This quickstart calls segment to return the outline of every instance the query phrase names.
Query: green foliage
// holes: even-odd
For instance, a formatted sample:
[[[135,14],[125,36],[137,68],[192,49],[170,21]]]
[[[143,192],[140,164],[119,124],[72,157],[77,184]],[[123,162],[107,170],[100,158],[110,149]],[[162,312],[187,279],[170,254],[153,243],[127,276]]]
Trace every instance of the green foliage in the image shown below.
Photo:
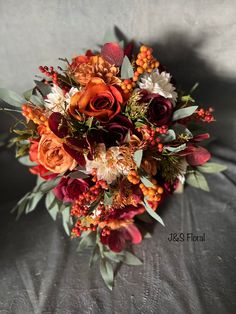
[[[127,117],[134,121],[137,120],[135,123],[136,128],[140,127],[146,124],[147,123],[143,123],[143,119],[145,119],[145,117],[149,104],[150,103],[144,103],[140,102],[141,96],[142,95],[138,92],[134,92],[131,96],[127,102],[125,110],[125,115],[126,113]]]
[[[83,233],[80,240],[79,244],[76,251],[78,252],[82,252],[85,249],[96,245],[96,232],[91,232],[92,231],[88,232],[83,232]]]
[[[112,290],[113,286],[114,277],[114,273],[112,265],[109,261],[109,260],[105,258],[101,258],[100,261],[100,272],[103,279],[109,289]]]
[[[145,199],[143,203],[143,206],[144,204],[146,210],[149,214],[152,217],[157,221],[164,226],[165,226],[163,221],[161,217],[154,211],[148,203],[147,200],[146,196]]]
[[[70,215],[70,205],[63,205],[60,207],[60,211],[62,215],[62,221],[64,229],[68,236],[70,236],[71,232],[72,224],[73,224],[72,217]]]
[[[134,156],[134,160],[138,168],[140,168],[140,167],[142,160],[143,154],[143,150],[141,149],[136,151],[135,150]]]
[[[212,162],[208,162],[200,166],[197,166],[197,168],[200,172],[207,173],[215,173],[225,171],[227,168],[227,166]]]
[[[176,139],[176,135],[174,130],[173,129],[169,129],[167,133],[168,134],[161,134],[160,137],[162,143],[166,143],[174,141]]]
[[[201,189],[205,191],[209,191],[209,187],[207,182],[203,174],[200,172],[196,170],[195,172],[194,170],[190,172],[187,175],[186,179],[186,183],[194,187]]]
[[[159,172],[163,178],[165,180],[172,183],[182,172],[182,166],[181,168],[182,162],[181,157],[177,156],[176,156],[173,154],[162,154],[162,155],[158,163],[157,164],[159,171]]]
[[[22,104],[26,103],[25,102],[25,99],[21,96],[19,95],[15,92],[4,88],[0,88],[0,99],[1,99],[8,104],[12,106],[17,108],[21,108]]]
[[[163,148],[171,153],[169,154],[174,154],[183,150],[186,148],[186,144],[182,144],[176,147],[166,146]]]
[[[130,62],[128,57],[126,56],[125,56],[122,63],[121,70],[121,79],[128,79],[132,77],[133,77],[134,73],[132,65]]]
[[[196,110],[199,107],[197,106],[190,106],[188,107],[179,109],[175,111],[174,111],[173,115],[172,120],[175,121],[185,118],[192,115]]]
[[[12,212],[17,212],[17,216],[16,219],[18,219],[23,213],[27,214],[32,211],[35,210],[39,202],[48,191],[55,187],[58,183],[59,177],[55,179],[50,181],[43,181],[39,180],[33,190],[25,195],[17,204],[12,210]]]
[[[111,193],[109,192],[105,192],[104,195],[104,200],[103,201],[104,205],[108,205],[108,206],[113,204],[113,198]]]
[[[153,183],[146,177],[148,176],[142,175],[140,177],[141,182],[147,187],[154,187]]]

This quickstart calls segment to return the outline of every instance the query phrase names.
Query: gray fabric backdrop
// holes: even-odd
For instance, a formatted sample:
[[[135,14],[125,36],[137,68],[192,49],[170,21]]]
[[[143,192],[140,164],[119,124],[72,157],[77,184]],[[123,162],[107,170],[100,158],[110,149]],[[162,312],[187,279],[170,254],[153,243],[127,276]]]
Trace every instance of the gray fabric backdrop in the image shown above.
[[[117,275],[113,292],[107,291],[96,268],[87,269],[89,251],[83,255],[75,253],[76,243],[66,238],[60,225],[52,222],[43,207],[16,223],[9,211],[17,199],[33,186],[34,179],[25,168],[15,162],[13,152],[1,150],[0,155],[1,178],[0,183],[0,207],[1,211],[0,230],[0,313],[172,313],[235,313],[235,200],[236,171],[235,167],[236,133],[235,111],[236,101],[236,17],[236,0],[193,1],[187,0],[170,1],[146,0],[83,0],[46,1],[32,0],[0,0],[0,87],[5,87],[18,91],[24,91],[31,87],[38,65],[56,65],[58,57],[71,57],[84,49],[97,47],[107,28],[116,25],[129,37],[154,46],[157,56],[187,90],[197,81],[201,83],[196,95],[200,104],[215,106],[217,122],[211,130],[217,140],[210,146],[216,160],[228,165],[227,173],[208,176],[212,193],[187,188],[184,195],[176,195],[164,204],[161,212],[167,228],[156,225],[152,238],[143,242],[135,251],[144,262],[143,266],[133,268],[122,265]],[[172,232],[206,233],[206,243],[184,242],[180,243],[168,242],[168,235]],[[0,132],[6,130],[12,121],[0,112]]]

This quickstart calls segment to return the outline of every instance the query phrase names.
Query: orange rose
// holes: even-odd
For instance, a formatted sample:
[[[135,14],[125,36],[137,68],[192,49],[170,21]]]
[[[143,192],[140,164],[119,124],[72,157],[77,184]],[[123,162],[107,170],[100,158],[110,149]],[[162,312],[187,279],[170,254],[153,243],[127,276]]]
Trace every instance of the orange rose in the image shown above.
[[[88,84],[85,90],[77,93],[72,96],[70,105],[69,110],[72,115],[78,120],[82,120],[80,113],[90,116],[96,117],[99,121],[104,122],[108,122],[116,115],[121,111],[121,105],[123,101],[122,95],[119,90],[115,87],[111,85],[106,85],[102,79],[98,78],[93,78]]]
[[[39,142],[38,149],[38,161],[47,169],[54,173],[61,173],[68,170],[73,170],[77,164],[75,160],[64,150],[62,141],[53,134],[49,133],[50,134],[43,134]]]

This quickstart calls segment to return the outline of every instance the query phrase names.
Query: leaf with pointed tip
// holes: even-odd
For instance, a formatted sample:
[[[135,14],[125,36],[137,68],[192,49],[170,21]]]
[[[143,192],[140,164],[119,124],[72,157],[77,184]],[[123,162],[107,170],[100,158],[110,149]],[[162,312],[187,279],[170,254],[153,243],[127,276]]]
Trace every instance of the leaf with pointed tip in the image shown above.
[[[171,142],[175,140],[176,139],[176,135],[174,130],[170,129],[169,129],[167,133],[168,134],[161,134],[160,137],[162,142],[165,143]]]
[[[209,191],[209,187],[207,182],[203,174],[198,171],[194,171],[190,173],[189,173],[186,178],[186,183],[196,188],[198,188],[208,192]]]
[[[126,55],[123,59],[122,65],[121,68],[121,79],[128,79],[132,77],[133,77],[134,73],[132,65],[129,60],[127,56]]]
[[[48,95],[51,91],[51,86],[47,84],[46,84],[41,81],[34,80],[35,83],[37,88],[43,96],[44,96]]]
[[[124,256],[123,262],[129,265],[141,265],[143,264],[141,260],[133,254],[131,252],[125,251]]]
[[[16,93],[16,92],[3,88],[0,88],[0,99],[1,99],[8,104],[14,107],[21,108],[22,105],[26,102],[24,98]]]
[[[145,199],[143,203],[147,211],[150,215],[151,216],[160,223],[164,226],[165,226],[163,221],[161,217],[154,211],[148,203],[146,197],[145,198]]]
[[[140,179],[143,184],[147,187],[154,187],[153,183],[148,179],[146,179],[148,178],[144,176],[140,176]]]
[[[140,167],[142,160],[143,154],[143,150],[141,149],[136,151],[135,150],[134,156],[134,160],[138,168]]]
[[[212,162],[208,162],[200,166],[197,166],[197,169],[202,172],[205,173],[215,173],[225,171],[227,168],[227,166]]]
[[[174,111],[172,119],[174,121],[182,119],[192,115],[196,110],[199,107],[197,106],[189,106],[191,107],[182,108],[175,111]]]
[[[114,274],[112,265],[107,259],[103,258],[100,261],[100,269],[101,275],[105,283],[110,290],[112,290],[113,286],[114,276]]]

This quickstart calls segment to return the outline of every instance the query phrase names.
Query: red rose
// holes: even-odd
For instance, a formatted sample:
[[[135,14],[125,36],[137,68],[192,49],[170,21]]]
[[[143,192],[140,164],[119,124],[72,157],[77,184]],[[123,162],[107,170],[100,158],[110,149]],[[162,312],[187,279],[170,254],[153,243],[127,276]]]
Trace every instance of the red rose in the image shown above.
[[[53,190],[56,197],[60,200],[67,203],[68,202],[72,202],[77,199],[79,195],[80,195],[88,189],[88,183],[82,179],[74,179],[67,177],[68,178],[63,177],[60,181],[58,185]]]

